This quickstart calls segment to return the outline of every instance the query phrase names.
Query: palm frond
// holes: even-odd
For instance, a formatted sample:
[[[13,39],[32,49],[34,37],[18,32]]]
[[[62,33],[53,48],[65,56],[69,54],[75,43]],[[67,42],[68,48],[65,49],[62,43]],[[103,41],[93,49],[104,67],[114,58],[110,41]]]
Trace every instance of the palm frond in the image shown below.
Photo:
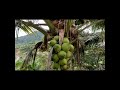
[[[82,24],[78,25],[76,29],[79,30],[84,26],[89,24],[91,22],[88,20],[84,20],[86,21]]]
[[[33,55],[33,67],[34,65],[37,52],[38,47],[40,50],[43,44],[42,40],[41,42],[39,42],[35,45],[34,49],[36,50],[34,54]]]
[[[55,28],[51,21],[49,20],[45,20],[44,18],[45,23],[47,24],[50,29],[50,30],[54,30]]]
[[[30,31],[25,27],[27,26],[20,26],[20,27],[26,34],[30,34]]]
[[[17,28],[21,28],[26,34],[35,33],[28,27],[30,26],[28,26],[23,22],[21,20],[17,20],[16,22],[16,26]],[[18,32],[17,35],[19,34]]]
[[[93,36],[89,36],[87,40],[85,41],[85,45],[97,44],[98,43],[100,38],[98,37],[100,36],[95,36],[97,35]]]
[[[18,40],[19,28],[17,27],[15,27],[15,30],[17,38]]]
[[[66,28],[65,29],[67,30],[65,30],[67,33],[67,37],[70,32],[70,29],[73,24],[73,20],[66,20]]]
[[[82,19],[76,19],[75,21],[75,25],[79,25],[84,23],[84,20]]]
[[[27,67],[29,63],[29,62],[33,60],[33,67],[34,65],[35,59],[37,52],[37,50],[40,46],[40,50],[43,44],[43,42],[38,42],[35,46],[27,55],[21,67],[21,70],[23,68],[27,68]],[[35,50],[35,51],[34,52],[34,50]]]
[[[103,19],[100,21],[102,22],[96,23],[92,26],[92,30],[95,30],[93,31],[97,30],[102,29],[100,30],[105,30],[105,20]],[[99,20],[94,20],[91,22],[97,22]]]
[[[28,25],[24,24],[26,28],[29,32],[34,33],[30,27]]]
[[[92,26],[99,23],[103,21],[104,20],[95,20],[93,21],[92,21],[88,24],[90,25],[88,25],[82,29],[79,30],[79,32],[81,32],[90,27],[91,26]]]
[[[45,31],[42,27],[39,26],[38,28],[38,25],[36,25],[30,21],[28,22],[21,20],[19,20],[16,22],[20,24],[17,24],[17,27],[21,28],[24,32],[28,34],[33,33],[34,35],[34,33],[31,29],[30,27],[34,28],[39,31],[45,35],[47,35],[46,29]]]
[[[33,57],[33,52],[31,52],[35,49],[32,49],[28,54],[25,59],[20,69],[27,68],[27,66],[32,59]]]

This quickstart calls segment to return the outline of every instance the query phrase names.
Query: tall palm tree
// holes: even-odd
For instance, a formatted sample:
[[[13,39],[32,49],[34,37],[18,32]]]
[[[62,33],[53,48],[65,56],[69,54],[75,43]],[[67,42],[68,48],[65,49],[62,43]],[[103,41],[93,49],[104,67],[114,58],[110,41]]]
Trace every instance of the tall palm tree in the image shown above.
[[[71,20],[73,19],[66,20],[68,19],[49,20],[44,20],[46,24],[35,24],[34,22],[35,20],[26,20],[18,19],[20,20],[15,20],[15,26],[18,30],[18,32],[20,27],[24,32],[30,33],[34,33],[32,29],[33,28],[34,28],[44,34],[44,41],[42,42],[38,42],[35,46],[26,57],[22,66],[22,68],[26,66],[33,57],[33,65],[35,60],[37,50],[38,48],[42,50],[47,50],[48,48],[48,41],[50,41],[54,35],[59,35],[59,44],[61,43],[64,37],[68,37],[71,43],[74,45],[75,49],[73,56],[74,57],[69,60],[73,68],[77,63],[77,66],[80,66],[81,64],[81,58],[83,54],[84,56],[84,49],[86,45],[97,42],[97,41],[99,38],[99,36],[104,34],[105,27],[104,20],[90,19],[79,19]],[[93,35],[92,39],[89,34],[84,33],[84,29],[85,30],[91,26],[93,31],[101,29],[103,30],[103,34],[97,35]],[[48,61],[48,65],[47,69],[50,69],[50,64],[51,59],[50,59],[52,55],[50,52]],[[41,27],[41,25],[45,25],[49,27],[49,30],[47,31]],[[104,37],[101,38],[104,39]],[[35,51],[35,52],[32,51],[36,50]]]

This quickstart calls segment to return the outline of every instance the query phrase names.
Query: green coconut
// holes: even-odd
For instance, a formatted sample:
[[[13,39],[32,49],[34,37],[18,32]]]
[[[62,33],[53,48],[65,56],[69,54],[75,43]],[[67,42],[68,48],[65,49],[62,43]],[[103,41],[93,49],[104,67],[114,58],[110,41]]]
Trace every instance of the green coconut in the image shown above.
[[[54,50],[56,53],[60,52],[61,48],[61,45],[57,44],[54,45]]]
[[[50,42],[50,46],[53,46],[57,43],[56,40],[51,40]]]
[[[64,65],[60,68],[63,70],[67,70],[68,68],[68,66],[66,65]]]
[[[68,66],[67,65],[64,65],[60,66],[60,69],[63,70],[67,70],[68,68]]]
[[[66,58],[67,62],[70,58]]]
[[[54,62],[58,62],[59,59],[57,54],[53,54],[52,58]]]
[[[58,56],[61,60],[62,59],[66,57],[66,52],[65,52],[61,50],[58,54]]]
[[[55,36],[53,39],[57,41],[59,41],[59,36]]]
[[[69,50],[66,55],[66,58],[70,58],[72,55],[72,54]]]
[[[71,43],[69,46],[70,46],[70,50],[69,51],[73,52],[74,51],[74,47]]]
[[[53,65],[53,69],[57,69],[61,66],[57,63],[54,63]]]
[[[69,39],[68,38],[64,38],[63,41],[63,43],[69,43]]]
[[[70,48],[69,43],[63,43],[62,46],[62,50],[66,52],[68,52]]]
[[[67,63],[67,59],[63,59],[59,61],[59,64],[62,65],[66,65]]]

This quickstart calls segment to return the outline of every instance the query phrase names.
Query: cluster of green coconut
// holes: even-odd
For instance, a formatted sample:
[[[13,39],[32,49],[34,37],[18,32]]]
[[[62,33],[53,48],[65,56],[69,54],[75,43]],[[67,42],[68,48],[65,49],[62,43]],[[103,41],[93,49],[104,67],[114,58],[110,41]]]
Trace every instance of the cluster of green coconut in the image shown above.
[[[63,40],[62,44],[60,46],[59,41],[59,36],[54,36],[54,37],[50,42],[50,46],[54,47],[53,48],[53,52],[51,60],[54,62],[53,67],[53,69],[55,69],[59,70],[57,69],[66,70],[68,69],[68,65],[66,64],[68,64],[68,60],[72,57],[72,54],[74,50],[74,46],[71,44],[70,43],[69,39],[65,37]]]

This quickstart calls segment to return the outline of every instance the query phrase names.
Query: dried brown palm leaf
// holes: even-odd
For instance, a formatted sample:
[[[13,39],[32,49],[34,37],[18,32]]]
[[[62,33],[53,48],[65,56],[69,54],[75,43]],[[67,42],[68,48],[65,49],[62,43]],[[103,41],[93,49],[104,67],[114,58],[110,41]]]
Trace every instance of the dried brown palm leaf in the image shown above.
[[[64,29],[60,29],[59,32],[59,43],[61,46],[64,36]]]
[[[29,63],[29,62],[33,60],[33,66],[34,64],[37,51],[38,48],[40,47],[41,48],[43,42],[38,42],[35,46],[27,55],[21,67],[21,69],[26,68],[27,68],[27,67]],[[34,51],[35,49],[35,53]]]

